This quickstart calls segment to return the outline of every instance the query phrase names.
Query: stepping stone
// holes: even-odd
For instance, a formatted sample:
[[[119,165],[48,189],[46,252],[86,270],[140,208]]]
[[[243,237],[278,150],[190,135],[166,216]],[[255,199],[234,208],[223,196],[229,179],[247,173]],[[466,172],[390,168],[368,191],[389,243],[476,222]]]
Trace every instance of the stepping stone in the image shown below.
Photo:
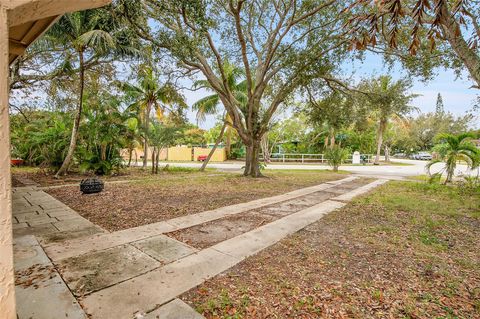
[[[13,232],[14,237],[21,236],[30,235],[34,235],[39,236],[48,234],[56,232],[58,232],[58,229],[53,226],[53,225],[49,223],[50,224],[43,224],[31,227],[27,227],[18,229],[14,229]]]
[[[50,319],[54,318],[87,319],[86,315],[73,296],[53,266],[34,236],[22,236],[14,239],[14,262],[16,274],[15,286],[18,319]]]
[[[158,268],[161,264],[151,257],[130,245],[123,245],[102,251],[83,255],[63,260],[57,264],[58,268],[66,282],[75,295],[80,296],[104,288],[145,273],[153,269]]]
[[[31,319],[29,318],[40,319],[65,318],[72,319],[86,319],[87,317],[59,275],[55,272],[53,268],[46,268],[35,273],[35,279],[30,286],[17,285],[15,289],[17,304],[17,311],[18,319]],[[45,278],[39,279],[40,275]]]
[[[35,226],[45,224],[54,223],[58,221],[56,218],[52,218],[45,214],[43,214],[38,217],[38,218],[27,220],[28,225],[32,227]]]
[[[228,269],[242,260],[222,253],[210,248],[198,252],[135,278],[93,293],[85,297],[82,301],[85,310],[91,319],[100,318],[131,319],[134,313],[144,313],[156,309],[156,305],[165,303],[173,299],[180,294],[202,283],[206,280]]]
[[[30,220],[33,220],[38,219],[44,216],[49,217],[45,215],[47,214],[40,214],[37,212],[27,212],[29,213],[16,214],[14,215],[16,219],[20,222],[26,222]]]
[[[159,261],[163,264],[166,264],[174,261],[191,254],[198,250],[174,239],[164,235],[160,235],[132,243],[132,245],[152,257]]]
[[[27,228],[29,227],[27,223],[24,222],[20,223],[17,222],[12,224],[12,228],[13,230],[18,229]]]
[[[205,317],[200,314],[193,309],[186,303],[179,299],[174,299],[174,300],[162,306],[156,310],[148,314],[143,318],[148,319],[180,319],[178,318],[185,319],[205,319]]]
[[[57,242],[61,242],[67,240],[90,236],[95,234],[104,232],[100,227],[93,225],[92,226],[78,230],[74,231],[60,231],[44,235],[40,235],[40,242],[45,245]]]
[[[18,237],[14,239],[13,243],[14,257],[14,265],[16,271],[30,267],[34,265],[49,265],[51,264],[49,259],[44,252],[34,235],[28,235],[26,236]]]
[[[73,218],[56,222],[53,225],[60,231],[76,231],[82,229],[88,228],[94,225],[94,224],[80,216],[77,216],[77,218]]]

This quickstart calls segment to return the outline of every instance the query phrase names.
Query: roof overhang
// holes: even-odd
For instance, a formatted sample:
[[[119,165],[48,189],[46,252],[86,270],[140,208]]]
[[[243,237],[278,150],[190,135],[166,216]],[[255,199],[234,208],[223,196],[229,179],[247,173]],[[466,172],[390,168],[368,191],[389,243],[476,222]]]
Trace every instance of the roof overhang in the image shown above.
[[[16,59],[24,53],[27,47],[42,35],[47,30],[65,13],[100,7],[109,4],[112,0],[0,0],[0,4],[7,8],[9,31],[9,64],[13,63]]]

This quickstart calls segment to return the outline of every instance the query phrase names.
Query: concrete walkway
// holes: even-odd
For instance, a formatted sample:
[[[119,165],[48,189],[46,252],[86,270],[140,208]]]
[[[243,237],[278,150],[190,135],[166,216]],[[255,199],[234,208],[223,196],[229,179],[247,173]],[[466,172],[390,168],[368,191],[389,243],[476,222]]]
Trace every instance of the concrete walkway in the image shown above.
[[[340,180],[321,184],[280,195],[182,217],[112,233],[105,232],[82,218],[75,212],[45,193],[33,187],[15,190],[14,215],[31,214],[36,218],[26,219],[22,233],[16,233],[15,262],[17,266],[19,318],[91,318],[187,318],[198,319],[202,317],[180,300],[178,296],[288,236],[317,221],[326,214],[343,206],[348,201],[384,183],[386,179],[368,180],[353,176]],[[218,241],[211,237],[213,245],[206,247],[178,240],[178,235],[198,228],[207,237],[214,235],[227,220],[233,225],[229,231],[225,231],[226,240]],[[66,240],[65,234],[70,232],[75,236]],[[210,233],[201,228],[209,224]],[[39,236],[41,245],[37,241],[32,234]],[[42,221],[37,225],[33,220]],[[46,226],[45,231],[39,225]]]
[[[14,189],[12,195],[13,217],[13,225],[14,237],[19,237],[25,235],[34,235],[38,236],[45,242],[59,241],[67,238],[69,239],[95,233],[105,232],[101,228],[95,225],[64,204],[48,194],[34,186],[29,187],[19,187]]]

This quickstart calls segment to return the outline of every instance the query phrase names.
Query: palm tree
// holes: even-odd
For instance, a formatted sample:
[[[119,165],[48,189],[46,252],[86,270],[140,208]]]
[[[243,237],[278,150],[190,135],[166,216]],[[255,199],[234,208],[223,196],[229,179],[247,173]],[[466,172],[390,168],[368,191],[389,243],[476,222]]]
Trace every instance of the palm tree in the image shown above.
[[[236,95],[236,99],[241,103],[246,103],[247,99],[246,86],[246,80],[239,81],[244,75],[243,70],[227,62],[224,67],[228,85],[231,91]],[[203,98],[192,105],[192,109],[197,110],[197,122],[201,122],[205,120],[206,115],[216,114],[221,101],[217,93]],[[223,124],[219,135],[212,149],[200,169],[200,171],[204,171],[209,161],[223,138],[224,134],[226,135],[226,143],[225,147],[228,155],[230,152],[231,139],[233,131],[232,126],[233,121],[227,113],[223,115]],[[194,83],[194,88],[204,88],[211,91],[214,91],[209,82],[205,80],[199,80]]]
[[[150,122],[150,117],[153,110],[155,110],[157,117],[161,122],[166,111],[175,112],[187,106],[183,96],[180,94],[172,84],[168,83],[161,85],[159,79],[156,75],[151,66],[144,66],[141,72],[139,84],[135,85],[124,83],[123,88],[127,94],[127,98],[133,101],[127,108],[127,109],[136,111],[143,127],[144,143],[144,150],[143,167],[147,167],[148,155],[148,141]],[[168,106],[177,106],[176,110]]]
[[[119,31],[118,22],[108,12],[101,9],[71,13],[64,15],[50,30],[44,39],[55,46],[59,45],[67,51],[72,51],[72,56],[76,55],[78,59],[78,73],[79,77],[78,88],[78,104],[76,109],[69,147],[63,163],[55,176],[57,178],[61,175],[66,174],[71,163],[76,148],[84,101],[85,75],[86,70],[98,64],[101,58],[110,54],[123,55],[134,55],[136,50],[125,39],[123,32]]]
[[[416,109],[415,107],[409,105],[410,101],[418,95],[407,95],[406,92],[411,86],[409,82],[404,80],[393,82],[391,76],[380,76],[379,78],[368,82],[365,82],[360,85],[360,89],[366,98],[366,103],[371,109],[378,122],[377,135],[377,149],[374,164],[379,166],[381,148],[383,144],[383,136],[387,127],[388,122],[393,118],[404,120],[405,116]]]
[[[432,161],[426,165],[430,175],[430,169],[433,164],[440,162],[445,161],[445,166],[444,170],[448,173],[444,184],[451,182],[453,178],[455,169],[458,161],[462,160],[466,162],[469,169],[474,169],[480,166],[480,150],[470,141],[476,136],[471,133],[465,133],[457,135],[448,134],[448,133],[438,134],[436,139],[442,143],[435,146],[441,158],[433,161]]]

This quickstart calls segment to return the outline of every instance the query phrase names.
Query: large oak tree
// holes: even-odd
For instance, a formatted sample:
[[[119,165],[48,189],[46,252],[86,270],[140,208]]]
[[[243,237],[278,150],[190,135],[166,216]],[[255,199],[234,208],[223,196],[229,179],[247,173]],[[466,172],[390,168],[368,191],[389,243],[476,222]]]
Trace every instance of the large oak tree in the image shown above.
[[[262,136],[267,132],[272,117],[287,98],[295,94],[299,88],[313,79],[321,79],[328,81],[335,77],[336,66],[345,58],[348,53],[344,27],[348,14],[342,8],[349,3],[331,0],[257,0],[253,1],[237,0],[221,0],[201,1],[188,0],[172,1],[148,0],[142,2],[151,22],[147,25],[133,23],[138,33],[146,40],[150,41],[159,52],[165,50],[178,61],[179,66],[191,74],[200,74],[209,82],[211,87],[218,95],[226,111],[232,120],[232,124],[247,149],[244,175],[255,177],[261,176],[259,168],[259,153]],[[226,60],[236,64],[244,71],[247,88],[247,104],[238,101],[228,82],[228,78],[224,68]],[[141,2],[125,0],[126,8],[130,4],[136,6]]]

